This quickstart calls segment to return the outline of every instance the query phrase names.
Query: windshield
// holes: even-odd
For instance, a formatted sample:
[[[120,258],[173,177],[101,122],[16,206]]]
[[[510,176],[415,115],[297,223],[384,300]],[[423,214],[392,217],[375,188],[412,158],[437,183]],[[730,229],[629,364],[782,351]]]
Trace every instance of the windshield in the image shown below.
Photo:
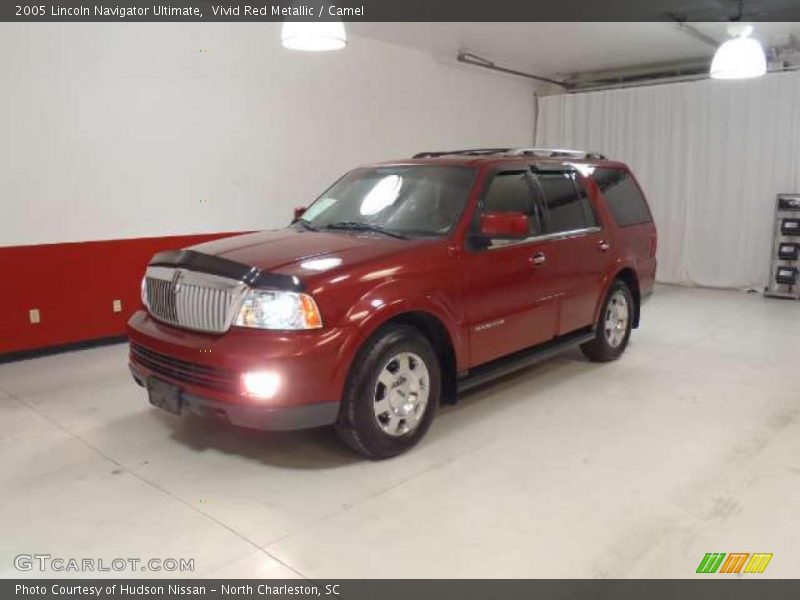
[[[369,231],[398,236],[446,235],[458,221],[465,207],[475,173],[473,168],[420,165],[356,169],[344,176],[311,205],[302,216],[302,222],[316,229],[347,229]]]

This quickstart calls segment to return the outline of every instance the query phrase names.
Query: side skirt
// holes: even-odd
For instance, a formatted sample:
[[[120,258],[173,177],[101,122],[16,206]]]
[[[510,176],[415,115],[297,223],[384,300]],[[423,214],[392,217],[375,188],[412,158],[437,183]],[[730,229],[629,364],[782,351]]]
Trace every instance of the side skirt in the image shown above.
[[[507,375],[558,355],[567,349],[587,342],[596,337],[592,327],[588,327],[559,337],[552,340],[481,365],[472,369],[458,381],[458,392],[460,393],[479,386],[494,379]]]

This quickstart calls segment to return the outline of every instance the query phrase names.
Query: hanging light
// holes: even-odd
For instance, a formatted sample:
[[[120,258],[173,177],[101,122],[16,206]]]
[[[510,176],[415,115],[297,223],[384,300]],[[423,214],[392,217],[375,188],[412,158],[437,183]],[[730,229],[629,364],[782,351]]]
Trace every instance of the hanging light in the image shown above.
[[[758,77],[764,75],[767,69],[767,63],[764,51],[760,43],[756,40],[750,37],[753,31],[753,26],[736,23],[731,23],[728,28],[728,32],[733,38],[726,41],[717,49],[711,64],[710,73],[711,78],[720,79],[741,79]]]
[[[344,24],[339,21],[287,22],[283,22],[281,33],[281,42],[283,47],[294,50],[313,51],[327,51],[340,49],[346,46],[347,41]]]

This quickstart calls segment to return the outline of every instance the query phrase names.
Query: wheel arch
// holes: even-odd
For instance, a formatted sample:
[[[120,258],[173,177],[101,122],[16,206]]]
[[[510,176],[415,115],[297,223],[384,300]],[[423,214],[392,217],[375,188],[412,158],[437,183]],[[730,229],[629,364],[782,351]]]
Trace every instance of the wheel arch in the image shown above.
[[[457,375],[458,371],[455,345],[448,329],[440,317],[430,312],[420,309],[411,309],[400,312],[394,313],[372,327],[370,334],[361,344],[385,327],[393,325],[403,325],[414,327],[429,340],[440,361],[442,386],[441,404],[455,404],[457,396]]]
[[[634,300],[634,316],[632,324],[632,328],[638,328],[640,319],[641,298],[641,294],[638,276],[633,268],[626,266],[619,270],[615,275],[611,282],[618,280],[623,281],[628,287]]]

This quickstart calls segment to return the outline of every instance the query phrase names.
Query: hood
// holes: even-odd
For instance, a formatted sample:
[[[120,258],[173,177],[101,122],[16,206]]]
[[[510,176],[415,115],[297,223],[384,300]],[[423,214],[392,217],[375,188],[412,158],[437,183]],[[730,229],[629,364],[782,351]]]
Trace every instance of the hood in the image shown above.
[[[220,239],[193,246],[189,248],[201,253],[220,257],[257,268],[265,272],[289,274],[301,276],[315,274],[364,260],[377,258],[416,245],[419,241],[385,238],[370,234],[335,232],[300,231],[290,228],[280,230],[259,232]]]

